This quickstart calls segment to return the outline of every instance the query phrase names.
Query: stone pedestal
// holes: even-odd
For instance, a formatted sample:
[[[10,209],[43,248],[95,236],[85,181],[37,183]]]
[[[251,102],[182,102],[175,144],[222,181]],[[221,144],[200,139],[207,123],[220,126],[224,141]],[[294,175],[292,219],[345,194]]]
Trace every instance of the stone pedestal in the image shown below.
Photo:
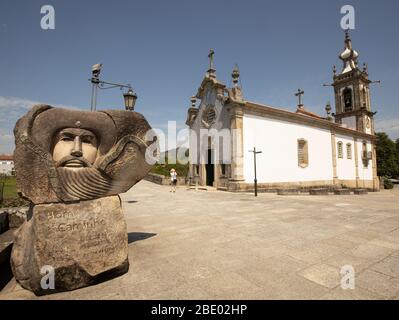
[[[127,272],[129,266],[128,261],[128,242],[126,230],[126,225],[123,215],[119,196],[110,196],[94,200],[82,201],[74,203],[59,203],[35,205],[32,210],[31,215],[18,231],[15,240],[11,260],[13,272],[17,281],[25,288],[32,291],[38,295],[47,294],[80,288],[108,279]],[[50,275],[48,270],[54,270],[54,289],[43,289],[42,280],[45,275]]]

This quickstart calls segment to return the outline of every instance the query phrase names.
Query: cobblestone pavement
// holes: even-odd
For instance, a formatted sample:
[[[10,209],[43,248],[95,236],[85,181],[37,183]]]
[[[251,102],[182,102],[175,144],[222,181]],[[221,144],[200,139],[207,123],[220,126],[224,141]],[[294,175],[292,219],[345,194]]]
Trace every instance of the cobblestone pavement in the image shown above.
[[[0,299],[399,299],[399,189],[359,196],[307,196],[279,196],[275,194],[260,194],[257,199],[251,194],[235,194],[226,192],[189,190],[185,187],[179,187],[176,194],[169,192],[169,188],[142,181],[122,197],[128,228],[130,269],[128,273],[118,278],[93,286],[69,292],[37,297],[20,287],[14,279],[0,292]],[[355,290],[341,288],[341,268],[346,265],[353,266],[355,273]]]

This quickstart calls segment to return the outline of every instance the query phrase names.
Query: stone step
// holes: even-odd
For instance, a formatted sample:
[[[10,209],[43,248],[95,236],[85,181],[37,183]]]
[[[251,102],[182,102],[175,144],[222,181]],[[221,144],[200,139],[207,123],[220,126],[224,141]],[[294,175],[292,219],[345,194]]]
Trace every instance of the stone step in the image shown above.
[[[354,189],[354,194],[357,195],[364,195],[368,194],[368,193],[367,189]]]
[[[188,190],[192,190],[196,191],[194,190],[201,191],[206,191],[211,190],[207,188],[209,187],[198,186],[198,187],[193,186],[195,187],[190,187],[186,189]]]
[[[335,189],[334,192],[335,195],[350,195],[351,193],[350,189]]]
[[[298,189],[278,189],[277,192],[278,195],[298,195],[300,194],[300,190]]]
[[[309,192],[310,195],[327,195],[329,194],[329,190],[324,188],[313,188],[315,189],[310,189]]]

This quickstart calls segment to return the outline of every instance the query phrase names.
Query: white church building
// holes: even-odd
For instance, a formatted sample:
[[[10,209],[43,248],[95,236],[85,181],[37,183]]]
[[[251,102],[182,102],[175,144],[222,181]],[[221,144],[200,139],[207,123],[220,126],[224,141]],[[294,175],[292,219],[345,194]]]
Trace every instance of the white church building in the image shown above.
[[[352,43],[348,32],[346,32],[344,50],[339,56],[344,65],[339,73],[334,66],[333,85],[335,96],[335,113],[331,114],[331,106],[326,106],[327,115],[323,117],[308,111],[301,101],[302,90],[298,90],[299,104],[295,112],[245,100],[239,82],[239,71],[236,67],[232,73],[233,87],[229,89],[217,79],[213,63],[213,50],[210,54],[210,66],[188,111],[186,123],[191,130],[189,143],[190,153],[189,177],[192,182],[196,181],[201,185],[207,185],[230,191],[253,191],[255,174],[254,157],[253,148],[262,152],[256,155],[256,171],[258,190],[262,191],[293,188],[306,189],[325,187],[330,189],[339,188],[365,188],[371,190],[379,190],[379,180],[377,176],[373,112],[371,111],[368,72],[365,63],[361,70],[358,66],[358,54],[352,47]],[[223,131],[230,132],[230,139],[214,138],[214,134]],[[231,150],[227,153],[226,146]]]

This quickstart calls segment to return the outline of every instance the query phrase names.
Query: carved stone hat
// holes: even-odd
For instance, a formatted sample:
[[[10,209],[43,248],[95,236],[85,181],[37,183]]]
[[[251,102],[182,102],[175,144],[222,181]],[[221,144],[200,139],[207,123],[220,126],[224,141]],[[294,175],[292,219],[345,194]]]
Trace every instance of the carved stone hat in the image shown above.
[[[57,132],[65,128],[79,128],[91,131],[95,134],[99,144],[99,153],[102,155],[106,154],[114,144],[116,139],[116,129],[115,124],[111,117],[102,112],[93,112],[73,110],[57,108],[53,108],[49,106],[43,106],[39,108],[43,111],[36,116],[31,129],[32,140],[44,150],[50,151],[53,143],[52,139],[53,139]]]

